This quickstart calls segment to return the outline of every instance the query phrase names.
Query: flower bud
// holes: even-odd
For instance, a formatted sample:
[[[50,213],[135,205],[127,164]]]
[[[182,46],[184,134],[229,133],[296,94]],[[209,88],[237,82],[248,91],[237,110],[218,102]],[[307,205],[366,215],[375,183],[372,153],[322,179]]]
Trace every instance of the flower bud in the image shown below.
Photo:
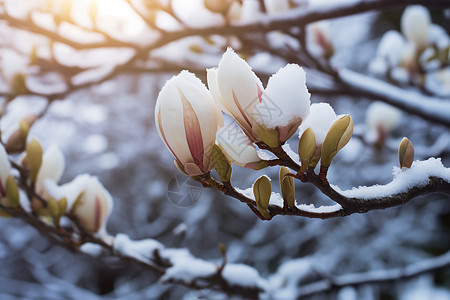
[[[293,135],[302,121],[309,114],[310,96],[305,84],[305,71],[296,64],[289,64],[281,69],[270,78],[266,89],[263,89],[262,84],[249,65],[229,48],[228,48],[216,69],[208,69],[208,86],[214,98],[223,111],[231,116],[235,120],[252,142],[263,142],[274,149]]]
[[[301,162],[301,164],[300,173],[304,173],[311,162],[311,160],[316,150],[316,143],[314,133],[313,131],[309,126],[303,133],[301,136],[298,147],[298,152]]]
[[[320,22],[315,22],[307,26],[307,47],[311,54],[318,57],[323,57],[329,59],[334,55],[335,49],[332,41],[330,36],[329,23],[325,21],[318,21]]]
[[[221,181],[225,183],[229,182],[230,180],[232,169],[231,163],[228,160],[225,155],[222,151],[219,146],[215,145],[213,147],[212,155],[212,159],[214,166],[215,169],[219,176]]]
[[[304,132],[309,128],[311,129],[313,133],[316,146],[311,157],[309,159],[309,163],[310,164],[306,165],[306,157],[309,156],[302,153],[305,160],[305,164],[302,163],[301,172],[304,172],[309,166],[315,168],[321,157],[321,150],[327,133],[329,129],[337,118],[335,113],[332,107],[327,103],[315,103],[311,105],[309,117],[300,125],[299,130],[299,137],[302,138]],[[305,151],[307,149],[301,149],[302,152]],[[312,148],[311,144],[308,146]],[[312,151],[311,148],[307,150]],[[305,135],[305,140],[307,137]],[[311,137],[307,138],[311,139]]]
[[[410,168],[414,159],[414,148],[412,143],[408,138],[404,137],[401,142],[398,149],[400,167],[403,168]]]
[[[254,182],[253,188],[253,192],[254,194],[257,207],[260,212],[265,218],[269,218],[271,217],[269,212],[267,211],[269,204],[271,193],[271,188],[270,179],[266,176],[264,175],[260,177]]]
[[[176,158],[185,173],[191,176],[201,175],[208,172],[212,169],[213,165],[211,158],[213,145],[214,145],[218,128],[223,124],[223,119],[220,111],[214,102],[209,92],[200,80],[193,74],[183,70],[179,75],[172,77],[164,86],[158,96],[155,111],[155,120],[159,135],[167,147]]]
[[[427,43],[429,27],[430,27],[431,19],[429,12],[426,8],[420,5],[411,5],[406,8],[402,14],[400,27],[403,34],[407,39],[409,41],[415,45],[417,50],[422,50],[426,47]]]
[[[79,196],[72,209],[73,215],[77,217],[84,229],[93,233],[105,233],[106,222],[112,209],[113,204],[111,195],[109,193],[98,180],[96,177],[88,176],[85,180],[81,190],[79,190]]]
[[[35,185],[35,189],[36,193],[45,199],[48,195],[44,184],[45,180],[51,180],[57,183],[60,179],[62,175],[65,166],[65,162],[64,157],[61,151],[56,146],[50,146],[44,153],[42,157],[42,163],[39,169]]]
[[[321,167],[329,167],[334,156],[347,144],[351,137],[353,132],[353,123],[352,119],[349,115],[345,115],[334,122],[328,131],[323,144],[321,151]]]
[[[25,147],[25,145],[28,135],[29,130],[37,119],[38,118],[36,114],[31,114],[19,121],[19,128],[14,132],[12,134],[9,138],[5,146],[6,151],[9,153],[19,153],[23,151]]]
[[[366,114],[366,118],[367,134],[366,139],[370,142],[374,142],[378,145],[384,145],[385,141],[387,137],[398,124],[402,115],[401,111],[394,107],[390,105],[386,104],[382,102],[373,102],[368,108]]]
[[[6,196],[8,200],[9,204],[9,206],[14,207],[19,207],[20,205],[19,191],[16,183],[13,177],[14,176],[9,175],[6,181]]]
[[[291,174],[288,168],[282,166],[280,169],[279,175],[280,189],[282,197],[286,202],[289,207],[295,207],[295,189],[294,178],[291,176],[287,176],[287,174]]]
[[[27,160],[27,161],[29,168],[29,177],[32,182],[36,182],[37,176],[42,163],[42,157],[43,153],[42,148],[39,142],[36,139],[32,139],[28,144],[26,148]]]

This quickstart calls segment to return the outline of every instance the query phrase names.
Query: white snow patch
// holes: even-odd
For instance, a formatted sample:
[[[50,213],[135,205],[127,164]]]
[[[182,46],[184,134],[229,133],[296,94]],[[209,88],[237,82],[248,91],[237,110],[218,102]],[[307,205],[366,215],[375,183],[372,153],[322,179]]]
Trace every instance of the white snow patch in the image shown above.
[[[289,144],[284,144],[282,147],[283,149],[293,161],[299,164],[300,164],[300,159],[299,155],[292,150]]]
[[[429,177],[433,176],[441,178],[450,183],[450,169],[443,166],[440,158],[430,158],[425,161],[414,161],[410,169],[395,167],[393,169],[394,179],[389,183],[385,185],[363,186],[343,191],[337,186],[333,185],[334,189],[343,195],[350,198],[370,199],[377,198],[381,198],[405,192],[411,188],[416,187],[421,187],[429,183]]]
[[[84,243],[80,248],[81,252],[91,256],[96,257],[101,255],[103,249],[102,248],[100,245],[92,243]]]
[[[247,265],[241,264],[226,264],[222,272],[222,277],[232,286],[254,287],[264,289],[265,283],[266,283],[264,279],[260,277],[259,272],[254,268]]]
[[[180,280],[184,282],[190,282],[197,278],[199,278],[211,276],[217,272],[217,266],[213,263],[209,262],[193,257],[187,249],[166,249],[162,255],[172,263],[172,266],[166,270],[166,273],[160,278],[164,282],[169,282],[174,280],[176,281]]]
[[[316,208],[313,203],[308,205],[306,204],[296,204],[296,207],[301,210],[313,213],[327,213],[336,212],[342,209],[342,206],[338,204],[337,204],[330,206],[321,206]]]
[[[123,234],[117,234],[114,239],[113,246],[114,250],[125,256],[132,257],[141,261],[145,262],[150,261],[152,257],[155,250],[161,251],[164,247],[162,244],[155,240],[151,239],[147,239],[136,241],[130,239],[127,235]]]

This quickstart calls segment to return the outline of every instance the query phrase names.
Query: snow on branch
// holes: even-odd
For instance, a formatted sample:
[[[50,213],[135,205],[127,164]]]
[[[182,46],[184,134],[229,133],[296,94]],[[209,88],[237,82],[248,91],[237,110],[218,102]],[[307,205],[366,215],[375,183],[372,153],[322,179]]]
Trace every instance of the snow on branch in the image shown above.
[[[343,83],[364,94],[375,96],[377,98],[402,109],[420,116],[428,120],[438,122],[447,126],[450,127],[450,102],[443,99],[439,99],[435,97],[428,96],[418,93],[417,91],[400,88],[375,78],[371,77],[346,69],[342,69],[338,72],[340,80],[344,81]]]

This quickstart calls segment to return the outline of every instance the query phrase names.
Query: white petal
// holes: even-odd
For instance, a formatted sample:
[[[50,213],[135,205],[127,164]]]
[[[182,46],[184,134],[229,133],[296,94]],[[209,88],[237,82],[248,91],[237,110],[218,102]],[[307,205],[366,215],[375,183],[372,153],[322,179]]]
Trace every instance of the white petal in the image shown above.
[[[403,13],[401,20],[401,30],[404,35],[410,42],[414,43],[417,47],[422,47],[426,45],[428,34],[428,30],[431,22],[431,18],[428,10],[424,7],[420,5],[411,5],[406,8]]]
[[[255,148],[246,135],[242,132],[240,128],[232,124],[227,124],[220,129],[217,135],[217,139],[220,147],[231,161],[237,165],[244,166],[249,163],[256,162],[261,160],[257,153]]]
[[[394,30],[390,30],[384,34],[378,46],[377,53],[377,57],[386,58],[390,66],[397,66],[400,62],[403,54],[403,50],[406,44],[406,42],[404,38],[399,32]]]
[[[63,173],[65,165],[64,157],[60,149],[55,146],[51,146],[43,153],[42,163],[37,176],[36,186],[35,188],[37,193],[41,194],[45,188],[44,184],[44,180],[47,179],[57,182],[59,181]]]
[[[262,91],[263,90],[261,82],[252,70],[250,66],[242,59],[230,48],[228,48],[219,63],[217,70],[217,80],[221,96],[222,104],[231,115],[242,125],[246,126],[246,129],[251,132],[251,124],[253,123],[251,114],[255,105],[259,103],[258,88]],[[240,110],[236,104],[233,97],[233,91],[240,106]]]
[[[303,120],[308,116],[310,107],[310,94],[307,90],[305,72],[301,67],[295,64],[288,64],[270,78],[267,87],[263,93],[262,102],[257,105],[254,110],[255,114],[255,120],[259,123],[266,125],[269,128],[282,127],[287,126],[293,122],[298,120],[299,118]]]
[[[4,147],[2,146],[4,145],[0,145],[0,178],[2,186],[4,189],[6,187],[6,183],[7,179],[10,174],[11,168],[10,163],[8,159],[8,156]]]

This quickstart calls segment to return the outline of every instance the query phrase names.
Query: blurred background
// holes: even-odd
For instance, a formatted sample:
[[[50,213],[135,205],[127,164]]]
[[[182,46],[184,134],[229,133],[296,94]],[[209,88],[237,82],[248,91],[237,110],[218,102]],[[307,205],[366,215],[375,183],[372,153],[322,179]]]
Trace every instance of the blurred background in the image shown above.
[[[4,112],[1,124],[2,135],[6,135],[26,115],[43,112],[51,98],[51,104],[46,112],[33,126],[29,136],[38,138],[45,149],[54,144],[61,148],[66,158],[66,169],[60,183],[66,183],[82,172],[97,176],[114,197],[114,208],[107,226],[109,234],[125,233],[133,239],[154,238],[168,247],[185,247],[200,259],[221,261],[218,243],[226,244],[228,261],[253,266],[269,281],[272,294],[261,296],[270,299],[293,299],[302,285],[322,279],[325,273],[331,276],[401,267],[446,253],[450,248],[450,207],[448,196],[434,194],[416,198],[404,206],[328,220],[321,220],[279,215],[269,222],[259,220],[246,206],[215,191],[201,189],[192,205],[175,205],[168,196],[169,184],[179,174],[173,163],[173,158],[158,136],[154,121],[154,108],[158,92],[168,79],[182,69],[194,70],[205,83],[205,67],[215,67],[227,46],[232,45],[264,80],[288,61],[252,43],[253,35],[247,40],[232,35],[189,36],[136,56],[135,64],[117,68],[155,40],[174,30],[191,30],[249,21],[263,13],[259,1],[243,1],[238,18],[229,11],[218,13],[205,8],[202,1],[143,1],[101,0],[54,1],[2,0],[0,4],[0,35]],[[230,299],[230,296],[205,290],[195,291],[180,285],[162,284],[154,272],[106,259],[96,259],[53,245],[22,220],[1,218],[0,223],[0,299]],[[417,160],[424,160],[430,157],[441,157],[444,165],[450,167],[450,133],[448,127],[390,107],[373,107],[376,99],[312,92],[311,102],[329,102],[338,114],[349,113],[355,122],[355,133],[351,141],[336,157],[329,172],[329,181],[342,189],[391,182],[393,167],[398,165],[397,146],[405,135],[414,143]],[[390,8],[381,12],[374,11],[328,20],[328,29],[335,51],[329,63],[337,67],[344,67],[368,74],[367,66],[376,53],[379,40],[388,29],[399,30],[402,8]],[[369,284],[346,288],[315,296],[309,299],[450,299],[450,270],[446,269],[411,279],[381,284]],[[233,166],[232,182],[239,188],[250,188],[255,179],[264,174],[272,178],[273,189],[278,191],[278,167],[255,171]],[[331,201],[311,185],[296,182],[297,201],[307,204],[332,205]],[[20,71],[26,74],[27,93],[11,98],[9,79]],[[431,9],[432,21],[449,31],[449,10]],[[278,31],[267,34],[268,48],[273,50],[290,43]],[[291,9],[308,9],[314,5],[326,7],[333,1],[291,2]],[[328,78],[307,70],[307,85],[327,85]],[[297,150],[298,134],[287,142]],[[107,46],[88,48],[75,46],[96,43]],[[380,124],[388,124],[381,139]]]

